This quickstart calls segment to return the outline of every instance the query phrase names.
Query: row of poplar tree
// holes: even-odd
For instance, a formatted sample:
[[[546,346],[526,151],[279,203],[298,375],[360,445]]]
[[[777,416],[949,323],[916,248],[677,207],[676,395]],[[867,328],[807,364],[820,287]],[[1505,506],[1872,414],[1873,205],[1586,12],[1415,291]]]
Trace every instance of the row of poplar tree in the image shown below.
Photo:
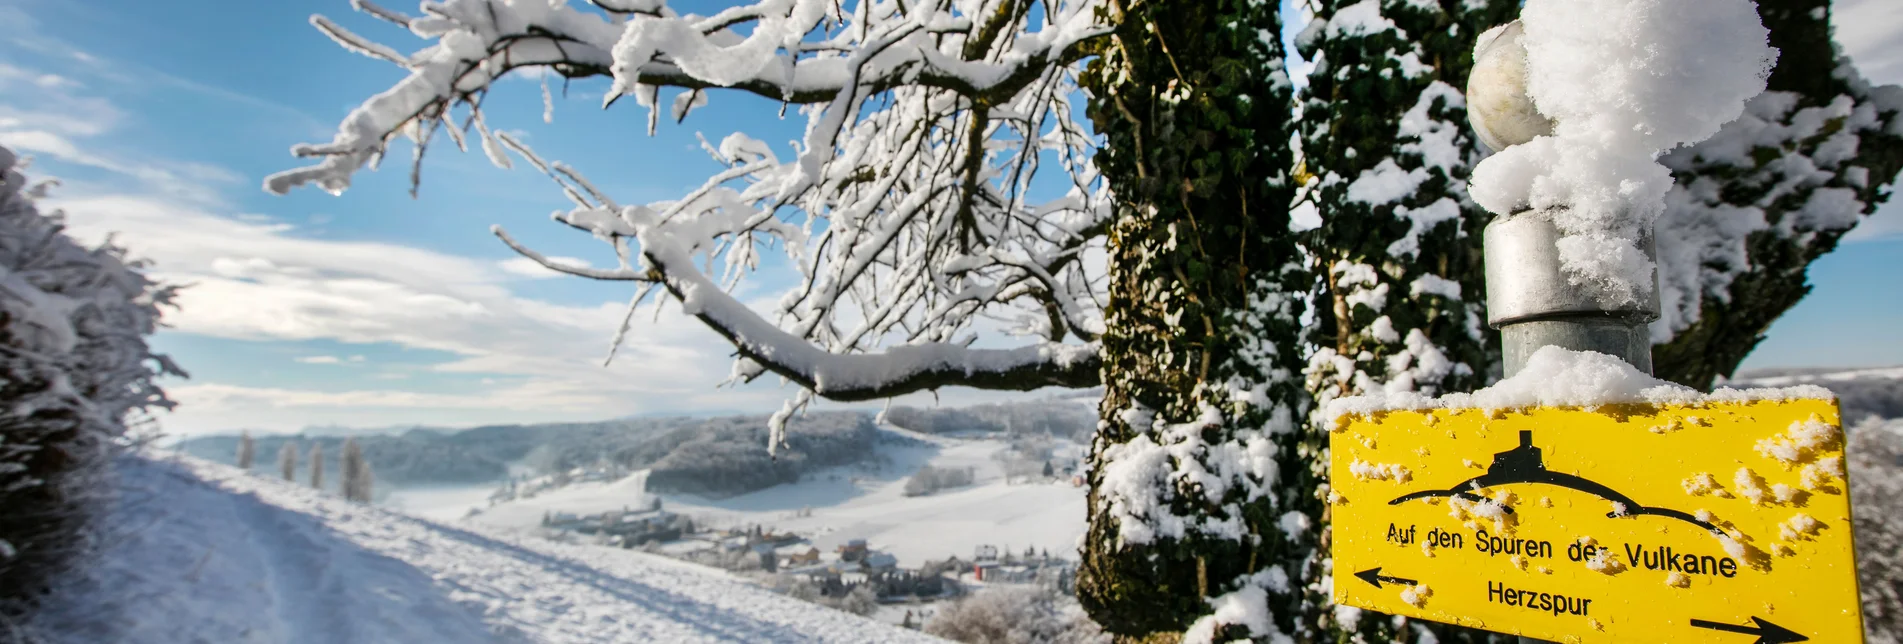
[[[353,438],[346,438],[341,447],[340,478],[340,492],[348,500],[369,503],[372,499],[374,475],[360,447]],[[287,442],[279,449],[278,466],[281,476],[287,481],[296,481],[300,453],[295,442]],[[308,458],[308,479],[311,486],[320,490],[324,488],[325,461],[321,443],[312,443]],[[255,443],[247,431],[240,434],[235,461],[239,468],[249,471],[255,462]]]

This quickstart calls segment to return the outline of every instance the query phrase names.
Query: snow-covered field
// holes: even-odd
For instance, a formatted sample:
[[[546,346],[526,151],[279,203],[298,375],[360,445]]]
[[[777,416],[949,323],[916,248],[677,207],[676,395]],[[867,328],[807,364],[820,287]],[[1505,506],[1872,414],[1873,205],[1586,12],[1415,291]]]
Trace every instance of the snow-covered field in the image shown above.
[[[430,486],[394,488],[378,498],[377,504],[387,508],[420,517],[440,521],[451,521],[465,517],[470,510],[483,508],[487,505],[489,497],[496,491],[496,484],[467,486]]]
[[[1020,553],[1027,546],[1072,558],[1085,526],[1085,490],[1067,482],[1006,482],[1002,465],[992,455],[1007,448],[1007,441],[994,437],[945,437],[882,426],[879,431],[911,440],[882,443],[877,450],[888,461],[876,470],[857,466],[818,471],[799,482],[720,500],[664,495],[665,507],[720,526],[759,525],[811,536],[815,546],[827,551],[853,538],[866,538],[870,547],[892,553],[904,567],[954,555],[969,558],[978,545],[994,545]],[[597,513],[645,503],[644,480],[640,473],[616,482],[577,484],[530,498],[499,504],[466,521],[474,524],[508,528],[526,528],[538,525],[545,512]],[[924,466],[975,470],[974,484],[917,497],[903,496],[906,478]],[[1084,446],[1057,440],[1054,460],[1078,460]]]
[[[1816,384],[1828,387],[1833,383],[1855,381],[1903,381],[1903,367],[1874,367],[1872,368],[1833,370],[1829,369],[1799,369],[1755,372],[1740,374],[1738,378],[1727,384],[1731,386],[1780,387],[1801,384]]]
[[[49,642],[433,643],[438,642],[879,642],[934,641],[925,636],[785,597],[716,571],[627,550],[558,544],[477,526],[454,527],[348,501],[304,487],[187,457],[127,457],[119,469],[120,499],[107,518],[108,536],[98,556],[49,597],[46,607],[27,627]]]

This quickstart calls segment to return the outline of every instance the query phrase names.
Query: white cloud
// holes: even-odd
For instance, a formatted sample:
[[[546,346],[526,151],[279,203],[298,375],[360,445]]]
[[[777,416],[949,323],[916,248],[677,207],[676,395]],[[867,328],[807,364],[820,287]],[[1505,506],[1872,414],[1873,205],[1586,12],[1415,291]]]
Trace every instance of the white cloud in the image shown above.
[[[446,352],[456,357],[442,364],[376,371],[377,385],[349,391],[318,391],[316,386],[261,387],[252,382],[187,381],[167,388],[181,407],[161,417],[172,432],[194,432],[246,427],[292,430],[311,424],[469,424],[483,422],[598,419],[655,409],[690,410],[697,406],[768,408],[785,394],[754,387],[739,395],[713,386],[727,377],[730,348],[677,309],[637,328],[611,368],[601,366],[608,339],[625,312],[618,300],[578,306],[533,299],[523,278],[557,276],[540,266],[439,252],[392,241],[335,241],[303,237],[288,218],[232,211],[223,195],[240,176],[226,169],[113,148],[126,112],[85,92],[92,77],[49,79],[43,74],[0,63],[0,144],[127,179],[68,182],[46,205],[66,210],[70,232],[85,243],[100,243],[110,233],[135,256],[154,261],[148,273],[167,283],[188,284],[164,319],[173,333],[262,341],[332,341],[387,344]],[[313,355],[295,358],[298,363],[332,365],[368,362],[362,355]],[[495,375],[490,383],[449,387],[460,379],[428,378],[431,373]],[[173,356],[190,371],[194,355]]]
[[[1903,84],[1903,4],[1893,0],[1838,0],[1831,5],[1832,21],[1837,41],[1856,64],[1860,72],[1875,84]]]
[[[230,170],[202,163],[155,158],[116,150],[103,135],[117,130],[125,121],[125,111],[104,99],[82,93],[88,85],[71,79],[0,63],[0,144],[19,152],[45,157],[78,166],[89,167],[134,179],[150,192],[198,204],[219,204],[215,183],[234,183],[243,177]]]
[[[618,301],[575,307],[516,295],[508,286],[520,279],[500,263],[382,242],[301,239],[287,225],[252,223],[157,198],[126,194],[51,199],[67,212],[74,235],[92,243],[112,232],[137,255],[155,260],[150,274],[168,282],[192,284],[178,296],[179,310],[167,314],[166,322],[179,332],[234,339],[384,343],[451,353],[458,358],[430,368],[433,372],[495,374],[519,377],[463,395],[410,394],[402,391],[323,393],[249,388],[225,383],[191,384],[177,388],[182,404],[171,424],[191,429],[249,409],[245,424],[260,427],[283,421],[298,426],[319,422],[303,408],[340,407],[437,408],[463,416],[468,410],[507,407],[531,415],[598,418],[657,408],[681,409],[683,401],[719,391],[713,386],[727,376],[729,346],[676,309],[638,327],[611,367],[601,367],[608,338],[626,310]],[[337,364],[364,360],[326,355],[298,359],[310,364]],[[369,412],[334,410],[345,418]]]
[[[125,112],[103,99],[74,93],[85,86],[76,81],[0,63],[0,96],[7,97],[0,105],[0,122],[11,129],[29,124],[58,135],[83,137],[97,135],[110,130],[124,121]],[[49,77],[60,78],[61,82],[46,82]],[[22,100],[31,98],[30,104],[22,105]]]

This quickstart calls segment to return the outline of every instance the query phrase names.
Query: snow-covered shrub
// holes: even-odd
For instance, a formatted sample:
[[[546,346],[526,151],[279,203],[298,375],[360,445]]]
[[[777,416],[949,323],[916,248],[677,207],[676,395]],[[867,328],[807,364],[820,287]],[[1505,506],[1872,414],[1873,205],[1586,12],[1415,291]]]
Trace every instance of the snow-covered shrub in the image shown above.
[[[946,605],[925,625],[924,632],[968,644],[1080,644],[1112,641],[1110,637],[1091,621],[1074,599],[1049,588],[1037,586],[1014,587],[1002,586],[987,589]]]
[[[768,588],[791,598],[862,616],[869,616],[878,609],[878,593],[867,583],[843,584],[837,578],[819,581],[804,575],[775,575],[754,573],[751,577]],[[751,570],[759,570],[757,565]]]
[[[967,469],[945,468],[935,468],[928,465],[922,467],[907,480],[903,491],[906,496],[915,496],[930,495],[942,489],[971,485],[974,473]]]
[[[1849,434],[1850,469],[1858,569],[1867,640],[1875,644],[1897,644],[1903,641],[1903,553],[1903,492],[1903,419],[1880,420],[1870,419],[1850,429]]]
[[[170,303],[174,288],[153,283],[138,271],[143,266],[110,242],[95,248],[84,247],[65,234],[61,213],[40,213],[35,203],[48,184],[29,186],[13,153],[0,147],[0,602],[18,610],[88,544],[86,518],[107,487],[100,483],[117,449],[127,441],[127,416],[147,408],[172,406],[152,380],[162,374],[184,375],[165,357],[151,353],[144,340],[158,325],[159,307]]]

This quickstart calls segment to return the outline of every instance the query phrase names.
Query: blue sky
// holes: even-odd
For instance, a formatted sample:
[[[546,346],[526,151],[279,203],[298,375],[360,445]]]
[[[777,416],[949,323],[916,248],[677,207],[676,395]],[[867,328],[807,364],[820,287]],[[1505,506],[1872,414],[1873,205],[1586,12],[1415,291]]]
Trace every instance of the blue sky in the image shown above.
[[[351,11],[347,0],[196,0],[192,2],[11,0],[0,4],[0,142],[38,158],[32,174],[61,179],[54,203],[70,212],[73,233],[92,242],[113,231],[164,280],[192,284],[154,343],[193,373],[167,386],[182,407],[162,419],[171,432],[192,433],[246,427],[287,432],[308,425],[465,424],[599,418],[642,413],[771,409],[790,392],[770,385],[718,390],[730,364],[717,338],[671,311],[638,328],[641,340],[606,369],[599,363],[630,290],[626,285],[559,277],[519,260],[487,231],[497,223],[542,253],[610,264],[606,246],[547,219],[568,204],[546,179],[520,163],[515,171],[493,168],[481,154],[437,145],[424,167],[420,198],[408,196],[408,153],[399,146],[380,173],[363,173],[341,198],[308,188],[275,197],[258,188],[265,175],[300,165],[286,150],[295,143],[326,141],[348,109],[402,77],[401,69],[336,47],[307,23],[310,13],[322,13],[355,31],[408,52],[425,44],[406,33]],[[491,122],[523,133],[540,154],[572,163],[623,202],[671,199],[718,167],[697,148],[695,131],[715,141],[738,128],[776,144],[799,137],[804,119],[760,98],[720,94],[680,125],[644,135],[645,112],[631,104],[598,109],[605,81],[577,82],[558,103],[553,124],[543,124],[536,80],[507,80],[487,105]],[[1903,270],[1903,205],[1891,206],[1811,270],[1817,291],[1777,325],[1746,366],[1903,364],[1903,302],[1893,281]],[[1903,9],[1885,0],[1838,2],[1840,38],[1875,81],[1903,83]],[[769,297],[785,281],[760,280],[742,296]],[[974,395],[947,391],[947,402]]]

